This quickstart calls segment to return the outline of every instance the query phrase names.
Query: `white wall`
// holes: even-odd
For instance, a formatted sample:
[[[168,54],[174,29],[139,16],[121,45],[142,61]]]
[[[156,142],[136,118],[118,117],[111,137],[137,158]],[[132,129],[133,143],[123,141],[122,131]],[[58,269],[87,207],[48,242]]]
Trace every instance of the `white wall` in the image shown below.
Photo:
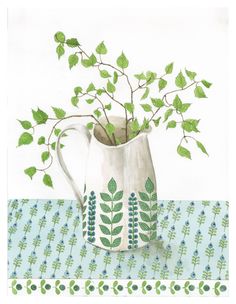
[[[129,73],[132,74],[150,69],[160,74],[167,63],[174,61],[176,74],[180,68],[186,67],[197,72],[201,76],[214,84],[207,93],[208,99],[200,100],[192,98],[192,94],[186,96],[185,102],[190,102],[194,99],[194,104],[188,115],[201,118],[199,140],[205,144],[210,155],[209,159],[194,148],[191,161],[179,157],[175,151],[181,136],[181,129],[167,131],[163,128],[154,130],[150,137],[150,142],[157,178],[159,199],[228,199],[227,178],[227,11],[223,9],[195,9],[142,9],[90,10],[78,9],[48,10],[9,10],[9,72],[8,113],[8,198],[72,198],[73,194],[56,164],[50,171],[54,181],[54,189],[46,188],[41,181],[42,176],[36,175],[32,181],[22,172],[27,167],[40,164],[40,152],[32,147],[16,148],[18,138],[22,131],[16,119],[31,119],[31,108],[38,107],[49,111],[51,106],[58,106],[75,113],[69,102],[75,85],[85,85],[92,81],[99,81],[91,70],[86,70],[80,66],[70,71],[65,57],[58,62],[55,50],[56,45],[53,39],[54,32],[61,30],[70,37],[77,36],[86,49],[93,50],[100,41],[104,40],[109,50],[108,60],[114,61],[123,49],[130,61]],[[81,184],[83,179],[85,150],[78,144],[70,144],[68,140],[68,147],[65,153],[71,164],[70,168]],[[81,111],[87,111],[85,105]],[[74,134],[71,139],[78,139]]]

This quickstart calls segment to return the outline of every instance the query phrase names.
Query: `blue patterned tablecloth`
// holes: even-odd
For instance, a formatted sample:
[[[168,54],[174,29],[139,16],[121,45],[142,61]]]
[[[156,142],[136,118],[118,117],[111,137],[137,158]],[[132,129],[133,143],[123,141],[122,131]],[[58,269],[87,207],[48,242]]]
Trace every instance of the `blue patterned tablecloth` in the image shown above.
[[[211,280],[228,279],[228,201],[158,201],[158,209],[157,240],[142,248],[133,251],[119,252],[110,252],[93,246],[84,241],[82,235],[81,218],[76,205],[76,201],[70,200],[42,200],[13,199],[8,202],[8,278],[56,278],[129,279],[196,279]]]

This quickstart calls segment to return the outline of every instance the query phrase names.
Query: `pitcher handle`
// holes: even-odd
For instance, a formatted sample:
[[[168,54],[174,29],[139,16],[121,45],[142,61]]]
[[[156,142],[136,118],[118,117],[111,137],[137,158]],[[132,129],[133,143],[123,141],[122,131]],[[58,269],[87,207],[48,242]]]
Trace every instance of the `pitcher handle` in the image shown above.
[[[77,124],[73,124],[65,128],[60,134],[57,141],[56,150],[57,154],[57,158],[62,169],[68,181],[71,186],[76,197],[79,202],[81,209],[83,206],[83,196],[82,196],[80,191],[74,180],[69,172],[69,171],[62,156],[60,144],[61,137],[62,137],[64,133],[70,130],[78,131],[86,140],[87,146],[88,147],[90,142],[91,136],[91,135],[88,130],[84,125]]]

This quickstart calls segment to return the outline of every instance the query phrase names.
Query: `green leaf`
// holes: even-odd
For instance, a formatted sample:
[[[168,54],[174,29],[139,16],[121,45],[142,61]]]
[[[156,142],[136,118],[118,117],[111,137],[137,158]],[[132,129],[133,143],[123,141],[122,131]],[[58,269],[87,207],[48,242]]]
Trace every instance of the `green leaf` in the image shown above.
[[[111,194],[114,194],[115,193],[117,189],[117,185],[115,180],[113,179],[115,178],[111,178],[109,182],[108,183],[108,189]],[[123,192],[122,193],[123,195]]]
[[[156,128],[157,126],[158,128],[161,118],[161,117],[156,118],[158,119],[154,119],[152,120]]]
[[[46,123],[47,119],[48,119],[48,115],[40,109],[38,107],[37,111],[33,110],[32,111],[33,117],[37,124],[42,124]]]
[[[139,192],[139,195],[142,201],[149,201],[149,199],[148,195],[144,192]]]
[[[56,148],[56,142],[54,142],[51,144],[51,147],[54,151]],[[63,148],[65,146],[62,144],[60,144],[60,148]]]
[[[142,241],[147,242],[149,242],[149,237],[147,235],[140,233],[139,234],[139,235]]]
[[[113,200],[116,201],[118,201],[122,199],[123,195],[123,191],[118,191],[114,196]]]
[[[106,238],[104,237],[100,237],[100,239],[103,245],[107,247],[111,247],[111,245],[110,241]]]
[[[177,111],[181,111],[180,110],[182,107],[182,102],[178,95],[176,95],[173,102],[173,105]]]
[[[94,99],[86,99],[86,101],[88,104],[92,104],[94,101]]]
[[[166,87],[167,83],[167,81],[166,80],[161,78],[158,83],[159,91],[159,92]]]
[[[41,155],[41,158],[43,163],[49,158],[50,154],[48,151],[44,151]]]
[[[18,141],[18,146],[31,144],[33,141],[33,137],[30,133],[26,132],[25,132],[23,133],[22,133]]]
[[[159,99],[151,98],[152,103],[155,107],[160,108],[164,106],[164,103],[162,99]]]
[[[191,159],[191,154],[189,150],[184,147],[180,145],[177,147],[177,152],[180,156],[185,157],[189,159]]]
[[[132,131],[135,132],[139,130],[140,128],[139,124],[137,119],[136,118],[131,122],[130,126]]]
[[[108,213],[112,212],[111,211],[111,209],[107,204],[101,203],[100,206],[103,212]]]
[[[105,91],[104,89],[97,89],[97,95],[101,96]]]
[[[145,187],[146,191],[150,194],[154,191],[154,185],[150,178],[148,176],[147,182],[146,180]]]
[[[124,106],[127,111],[131,114],[134,112],[134,104],[132,103],[124,103]]]
[[[147,86],[147,88],[145,90],[144,94],[142,95],[141,100],[143,100],[147,98],[149,94],[150,90]]]
[[[111,110],[111,106],[112,108],[111,103],[108,104],[103,107],[107,110]]]
[[[58,31],[54,36],[54,40],[58,43],[64,43],[65,41],[65,36],[63,32]]]
[[[204,153],[209,156],[209,155],[204,146],[201,142],[197,141],[196,142],[196,143],[198,147],[199,149],[200,147],[200,150]]]
[[[179,110],[179,112],[183,113],[186,112],[191,105],[190,103],[183,103]]]
[[[139,73],[141,74],[136,74],[133,76],[139,80],[146,80],[146,75],[145,77],[144,73]]]
[[[103,234],[107,235],[111,235],[111,231],[105,226],[103,225],[99,225],[100,229],[101,230]]]
[[[32,180],[32,178],[35,174],[37,171],[36,167],[32,167],[34,166],[30,167],[24,170],[24,173],[30,177]]]
[[[194,72],[190,71],[186,69],[185,70],[186,74],[189,78],[190,80],[194,80],[194,78],[195,78],[197,74]]]
[[[116,223],[120,222],[120,221],[122,218],[123,217],[123,213],[121,212],[116,214],[115,215],[112,220],[112,224],[116,224]]]
[[[204,91],[201,86],[196,86],[195,90],[194,91],[195,97],[200,98],[207,98],[207,96],[206,96]]]
[[[129,62],[124,53],[122,51],[122,54],[118,57],[116,62],[118,66],[119,67],[123,69],[128,67],[129,63]]]
[[[109,71],[106,70],[100,70],[100,76],[103,78],[108,78],[112,76],[107,72]]]
[[[113,248],[119,246],[121,242],[121,238],[119,237],[120,238],[116,238],[113,242],[111,246]]]
[[[101,214],[100,215],[101,219],[103,223],[107,224],[111,224],[112,223],[108,216]]]
[[[59,136],[60,132],[61,134],[61,129],[55,128],[54,130],[54,134],[57,136]]]
[[[93,128],[94,123],[92,122],[88,122],[90,123],[87,123],[86,127],[90,130],[94,129]]]
[[[71,99],[71,101],[72,105],[76,107],[79,101],[79,100],[77,96],[73,96]]]
[[[147,224],[143,222],[139,222],[139,224],[140,228],[144,231],[150,231],[150,228]]]
[[[93,54],[87,59],[85,59],[81,60],[81,64],[85,67],[87,68],[93,66],[97,63],[97,59],[95,55]]]
[[[38,139],[38,145],[40,145],[45,144],[45,138],[46,137],[42,136]]]
[[[53,184],[50,176],[51,175],[45,174],[44,173],[43,182],[45,185],[53,188]]]
[[[86,90],[87,94],[88,93],[92,91],[96,90],[94,84],[92,83],[91,82]]]
[[[141,104],[142,107],[145,112],[152,112],[152,108],[151,105],[147,104]]]
[[[169,117],[173,114],[173,109],[169,109],[165,112],[164,117],[164,121],[163,122],[167,121]]]
[[[105,127],[106,130],[109,136],[113,134],[115,130],[115,126],[111,123],[107,123]]]
[[[107,53],[107,49],[103,41],[96,47],[96,52],[101,55],[105,55]]]
[[[143,221],[146,222],[150,222],[151,220],[150,216],[146,213],[144,212],[140,212],[140,216]]]
[[[181,125],[184,130],[188,132],[199,132],[199,130],[197,128],[198,124],[200,120],[190,119],[186,119],[188,120],[184,120]]]
[[[74,66],[77,65],[77,64],[79,60],[78,56],[76,55],[78,54],[71,54],[68,58],[69,65],[70,69]]]
[[[156,201],[157,199],[157,193],[153,193],[151,197],[151,201]]]
[[[53,110],[55,114],[56,118],[61,119],[65,117],[66,113],[63,109],[54,107],[52,107]]]
[[[115,70],[113,76],[113,83],[116,84],[118,80],[118,74]]]
[[[176,121],[172,120],[173,121],[169,121],[167,125],[166,129],[171,128],[175,128],[176,126]]]
[[[101,199],[104,201],[112,201],[112,199],[109,194],[105,193],[100,193]]]
[[[146,73],[146,77],[147,81],[146,80],[147,85],[149,85],[154,82],[157,78],[156,79],[157,75],[157,74],[153,72],[149,71]]]
[[[75,38],[69,38],[71,39],[67,39],[66,42],[67,46],[73,48],[74,48],[80,45],[77,39]]]
[[[139,204],[141,210],[144,211],[150,211],[150,208],[148,204],[144,202],[140,201]]]
[[[165,73],[167,74],[171,74],[173,70],[173,65],[174,63],[173,62],[169,64],[165,67]]]
[[[82,87],[78,86],[74,88],[74,92],[76,96],[81,93],[82,93],[82,89],[83,91]]]
[[[140,129],[142,131],[149,128],[149,120],[145,117],[143,121],[143,123]]]
[[[102,115],[101,110],[100,112],[97,108],[94,112],[95,116],[98,118]]]
[[[59,44],[56,49],[56,52],[58,56],[58,59],[62,58],[60,57],[63,56],[65,52],[64,48],[62,44]]]
[[[185,78],[182,73],[182,71],[180,71],[175,80],[175,82],[176,86],[183,89],[186,84],[186,82]]]
[[[32,126],[32,125],[30,121],[25,121],[27,120],[24,121],[18,120],[23,128],[27,130],[33,127]]]
[[[116,235],[120,233],[122,230],[123,226],[119,226],[115,228],[114,228],[111,233],[112,235]]]
[[[202,80],[201,82],[206,88],[210,88],[212,84],[212,83],[209,82],[205,80]]]
[[[108,80],[107,85],[107,91],[110,93],[114,93],[116,89],[114,85],[109,81],[111,80]]]
[[[113,207],[112,211],[115,212],[117,212],[121,210],[123,205],[123,204],[121,201],[120,203],[116,203]]]

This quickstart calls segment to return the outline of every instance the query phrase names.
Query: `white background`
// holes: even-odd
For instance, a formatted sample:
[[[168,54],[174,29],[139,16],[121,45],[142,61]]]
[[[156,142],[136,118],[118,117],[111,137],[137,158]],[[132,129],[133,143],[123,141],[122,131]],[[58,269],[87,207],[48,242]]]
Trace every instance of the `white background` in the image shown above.
[[[229,72],[230,76],[229,89],[228,87],[230,105],[229,118],[229,130],[228,132],[230,140],[229,159],[229,177],[231,212],[232,216],[236,212],[234,203],[236,199],[235,184],[236,177],[235,170],[236,165],[235,158],[236,153],[235,136],[235,81],[236,59],[235,61],[236,47],[235,41],[236,33],[236,12],[235,1],[219,0],[212,1],[210,0],[200,0],[190,3],[189,0],[179,0],[177,5],[176,0],[165,0],[165,2],[156,0],[146,0],[145,2],[136,0],[134,5],[141,8],[148,7],[159,8],[164,6],[169,9],[177,6],[183,10],[190,6],[194,9],[201,7],[205,8],[215,6],[215,7],[230,6],[230,52],[229,57],[230,67]],[[57,0],[55,1],[51,0],[50,2],[41,0],[40,3],[36,1],[26,0],[19,1],[11,0],[1,2],[0,18],[1,28],[1,35],[0,44],[1,50],[0,63],[2,68],[0,70],[1,90],[0,90],[2,113],[7,113],[8,110],[5,101],[8,95],[6,82],[7,68],[7,18],[6,11],[7,7],[31,7],[35,8],[42,7],[46,8],[53,7],[65,7],[64,1]],[[1,114],[0,125],[2,131],[1,138],[2,146],[0,150],[1,178],[1,192],[2,206],[0,214],[0,222],[1,226],[0,243],[7,244],[7,223],[6,219],[7,211],[7,204],[3,204],[7,199],[6,184],[7,167],[6,164],[7,154],[6,150],[7,132],[7,120],[6,115]],[[0,290],[1,298],[4,303],[35,303],[65,303],[65,298],[61,297],[41,297],[43,296],[14,297],[6,295],[7,285],[7,245],[4,245],[5,250],[1,250],[0,269],[1,267],[0,286]],[[231,292],[229,298],[191,298],[191,303],[209,303],[209,299],[213,303],[219,303],[230,304],[235,302],[235,271],[230,271],[230,278]],[[112,6],[116,9],[118,7],[123,7],[125,11],[127,7],[132,7],[132,3],[128,3],[124,0],[111,4],[110,0],[99,0],[99,6],[104,9]],[[230,256],[233,257],[236,253],[234,232],[236,228],[236,221],[230,220]],[[98,303],[104,303],[103,297],[94,299],[89,297],[84,299],[72,298],[66,298],[66,302],[71,303],[76,303],[82,299],[82,303],[90,303],[95,301]],[[190,299],[186,297],[182,298],[171,297],[164,299],[165,303],[181,303],[185,304],[189,303]],[[142,298],[130,298],[124,299],[129,303],[143,303],[144,299]],[[81,1],[76,0],[68,2],[67,6],[81,8]],[[113,298],[105,299],[114,303],[119,303],[123,302],[124,298]],[[235,259],[230,258],[230,264],[231,270],[236,269]],[[85,5],[89,8],[95,7],[93,1],[88,1]],[[157,298],[146,299],[150,303],[156,303]],[[163,302],[162,297],[157,300]]]
[[[201,118],[199,140],[205,144],[210,155],[209,159],[197,149],[194,144],[189,146],[192,153],[192,161],[179,157],[175,151],[182,134],[180,128],[166,131],[164,127],[153,130],[150,139],[150,144],[157,177],[158,195],[159,199],[228,199],[227,156],[227,24],[227,10],[223,8],[195,9],[188,8],[150,9],[134,9],[36,9],[10,9],[8,13],[9,45],[9,71],[10,83],[8,93],[9,130],[8,135],[8,198],[72,198],[73,194],[56,163],[49,172],[53,178],[54,189],[46,188],[42,182],[42,174],[37,174],[32,181],[23,173],[24,169],[33,165],[40,166],[40,155],[45,149],[36,145],[16,148],[18,138],[23,131],[16,119],[31,119],[31,109],[39,107],[52,113],[50,106],[62,107],[69,113],[76,113],[70,103],[70,98],[76,85],[86,86],[92,81],[99,85],[97,71],[91,69],[87,70],[80,66],[69,70],[67,60],[67,56],[58,61],[55,51],[54,33],[61,29],[69,37],[77,36],[86,50],[93,51],[98,43],[104,39],[109,51],[108,60],[114,62],[123,49],[130,62],[128,73],[133,74],[148,70],[156,71],[159,76],[163,73],[165,65],[173,61],[175,62],[175,75],[185,67],[198,73],[197,79],[206,79],[214,84],[207,93],[208,99],[194,99],[193,92],[182,94],[184,102],[193,102],[188,118]],[[79,147],[79,137],[73,134],[65,150],[70,169],[81,186],[83,181],[86,150]],[[50,131],[49,127],[40,126],[36,138]],[[85,113],[90,109],[84,104],[78,112]],[[122,92],[126,89],[122,86],[118,89]]]

